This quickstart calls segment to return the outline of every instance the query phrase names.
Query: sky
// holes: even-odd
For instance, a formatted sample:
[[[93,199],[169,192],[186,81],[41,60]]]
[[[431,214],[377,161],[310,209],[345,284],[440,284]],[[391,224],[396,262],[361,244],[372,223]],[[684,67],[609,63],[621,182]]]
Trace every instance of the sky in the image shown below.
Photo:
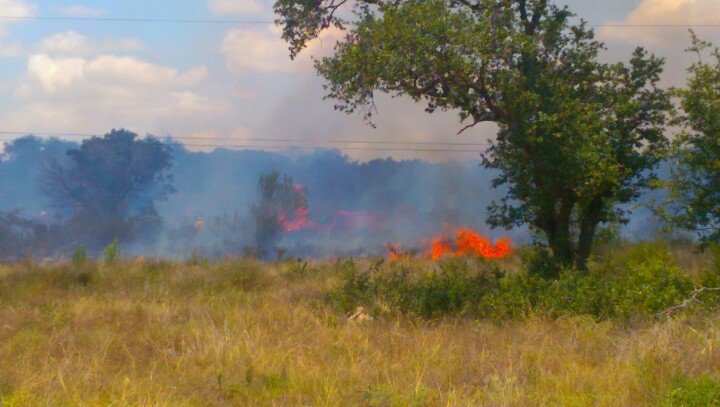
[[[337,147],[350,156],[362,160],[385,157],[442,160],[477,158],[479,147],[464,147],[465,152],[371,150],[367,148],[402,148],[408,145],[333,143],[337,141],[390,141],[482,143],[494,136],[494,125],[479,126],[457,136],[460,125],[454,112],[425,113],[422,106],[401,98],[380,97],[376,128],[368,127],[359,116],[349,116],[333,111],[333,103],[323,99],[323,82],[314,73],[310,56],[328,55],[339,32],[327,32],[295,61],[291,60],[274,24],[194,24],[0,19],[0,142],[11,136],[1,132],[102,134],[113,128],[126,128],[141,134],[190,138],[191,149],[206,150],[216,145],[251,145],[274,150],[292,145]],[[43,17],[77,17],[273,21],[272,0],[186,0],[162,1],[0,0],[0,16]],[[717,24],[720,20],[720,0],[565,0],[572,10],[592,24]],[[667,58],[665,85],[681,85],[690,59],[683,51],[690,41],[686,27],[599,27],[596,34],[608,45],[603,57],[610,61],[626,60],[637,45]],[[701,37],[720,43],[720,28],[696,28]],[[302,140],[306,142],[275,142],[250,140],[254,138]]]

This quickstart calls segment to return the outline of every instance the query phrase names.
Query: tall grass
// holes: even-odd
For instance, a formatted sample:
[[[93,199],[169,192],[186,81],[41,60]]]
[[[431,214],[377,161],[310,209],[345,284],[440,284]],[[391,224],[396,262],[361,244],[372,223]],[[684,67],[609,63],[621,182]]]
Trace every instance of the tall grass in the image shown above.
[[[357,309],[341,310],[333,296],[347,283],[348,262],[283,263],[267,264],[246,260],[209,261],[195,258],[190,264],[156,260],[44,265],[25,263],[0,266],[0,406],[53,405],[84,406],[109,405],[329,405],[421,406],[450,405],[704,405],[716,403],[720,392],[720,322],[715,317],[684,315],[674,318],[647,318],[631,322],[587,316],[527,315],[520,319],[488,320],[452,308],[454,312],[429,312],[417,315],[396,308],[393,302],[370,303],[381,298],[370,294],[364,309],[375,318],[348,319]],[[357,260],[352,267],[371,276],[390,272],[389,265]],[[496,269],[471,264],[460,272],[474,277],[480,271],[487,280],[510,265],[502,264]],[[422,275],[395,276],[417,282],[417,293],[434,292]],[[450,278],[447,274],[450,291],[468,289]],[[428,304],[454,304],[451,294]],[[417,262],[412,268],[432,269],[433,265]],[[374,314],[375,307],[385,307],[391,311]],[[407,303],[407,310],[420,305]]]

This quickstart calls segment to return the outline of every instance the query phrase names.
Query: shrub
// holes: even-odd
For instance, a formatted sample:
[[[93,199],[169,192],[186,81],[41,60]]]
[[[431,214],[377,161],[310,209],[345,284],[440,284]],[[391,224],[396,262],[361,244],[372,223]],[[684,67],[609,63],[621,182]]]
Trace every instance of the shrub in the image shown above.
[[[469,314],[479,317],[494,319],[517,319],[532,315],[543,315],[549,317],[587,315],[600,319],[615,319],[628,320],[633,317],[650,318],[690,297],[693,290],[693,280],[683,274],[665,247],[653,245],[639,245],[626,251],[629,255],[621,262],[619,256],[589,272],[570,270],[561,271],[556,278],[550,278],[550,274],[528,270],[510,275],[503,273],[494,263],[486,262],[474,263],[466,259],[458,259],[431,266],[412,263],[394,263],[365,272],[359,271],[356,263],[346,263],[343,267],[342,284],[331,295],[332,301],[344,311],[351,312],[361,305],[374,314],[398,312],[429,318],[451,315]],[[530,257],[542,259],[536,250]]]
[[[609,310],[613,299],[608,296],[607,283],[596,272],[580,273],[576,271],[563,271],[559,278],[549,284],[540,302],[540,307],[544,313],[550,316],[563,315],[589,315],[599,318],[611,317],[613,313]]]
[[[644,316],[651,316],[681,302],[689,297],[693,289],[693,282],[689,277],[682,275],[678,266],[660,258],[651,258],[640,264],[631,265],[624,274],[611,278],[611,284],[609,293],[613,308],[611,314],[625,318],[635,315]]]
[[[522,250],[520,255],[524,268],[532,275],[538,276],[545,279],[552,279],[556,278],[560,275],[562,268],[558,262],[553,257],[546,247],[539,246],[533,246]]]
[[[376,313],[396,310],[407,314],[430,318],[451,314],[458,314],[466,312],[476,312],[480,301],[496,283],[499,271],[496,267],[483,264],[473,270],[461,261],[454,260],[439,264],[435,267],[420,267],[418,270],[407,264],[392,264],[385,268],[377,268],[369,272],[361,272],[353,262],[343,264],[343,278],[341,286],[331,294],[330,299],[337,306],[348,313],[361,305]]]
[[[534,274],[526,273],[521,273],[510,276],[501,276],[498,280],[495,290],[488,293],[482,300],[478,308],[478,315],[484,317],[494,319],[521,319],[536,313],[537,307],[541,299],[545,297],[549,281]]]
[[[624,274],[629,269],[653,259],[674,267],[676,267],[676,262],[669,244],[663,241],[654,241],[650,242],[642,242],[634,244],[627,244],[609,251],[600,259],[595,259],[592,269],[603,275],[611,275]]]

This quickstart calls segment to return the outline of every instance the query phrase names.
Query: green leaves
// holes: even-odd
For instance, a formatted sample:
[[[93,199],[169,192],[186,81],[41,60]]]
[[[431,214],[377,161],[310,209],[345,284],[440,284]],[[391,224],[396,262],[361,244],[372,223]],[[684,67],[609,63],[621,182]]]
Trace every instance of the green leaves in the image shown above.
[[[674,90],[682,111],[676,118],[674,123],[683,129],[675,141],[671,179],[667,185],[669,192],[669,197],[660,209],[667,219],[677,226],[694,231],[704,240],[716,241],[720,240],[720,75],[720,54],[711,44],[701,40],[692,32],[692,43],[688,51],[697,55],[697,61],[689,68],[686,88]]]

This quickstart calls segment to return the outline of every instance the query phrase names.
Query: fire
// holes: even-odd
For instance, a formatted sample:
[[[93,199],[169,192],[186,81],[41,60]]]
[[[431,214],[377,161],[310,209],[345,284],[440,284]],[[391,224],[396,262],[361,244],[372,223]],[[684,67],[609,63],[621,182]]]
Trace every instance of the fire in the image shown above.
[[[289,219],[285,213],[281,213],[278,217],[278,222],[284,230],[289,233],[297,232],[304,229],[318,229],[318,224],[310,220],[309,211],[306,205],[296,210],[292,219]]]
[[[287,213],[283,212],[278,215],[277,219],[278,223],[285,232],[292,233],[308,228],[314,228],[318,225],[310,221],[309,211],[305,200],[303,196],[304,192],[304,187],[299,184],[294,184],[294,190],[298,200],[303,203],[295,211],[292,218],[288,218]]]
[[[403,259],[408,259],[413,258],[415,253],[412,251],[406,251],[402,249],[402,244],[398,243],[388,243],[387,246],[388,256],[391,261],[397,261]]]
[[[430,246],[425,252],[425,257],[434,260],[439,260],[447,256],[463,256],[472,255],[479,256],[486,259],[500,259],[510,255],[513,251],[510,238],[504,238],[499,240],[493,245],[490,240],[467,228],[460,228],[454,235],[454,239],[445,235],[440,235],[431,240]],[[414,251],[406,251],[402,250],[402,245],[398,243],[390,243],[387,245],[388,251],[388,258],[392,261],[413,257]]]
[[[436,237],[432,242],[432,246],[426,253],[426,257],[434,260],[438,260],[447,255],[457,256],[472,255],[478,255],[487,259],[500,259],[506,257],[512,252],[511,243],[511,239],[507,238],[500,239],[493,245],[488,239],[469,229],[464,228],[457,231],[454,245],[448,239],[443,236]]]
[[[426,257],[432,258],[433,260],[437,260],[441,258],[452,251],[449,243],[447,242],[445,238],[441,236],[442,237],[437,237],[433,240],[431,249],[426,253]]]

